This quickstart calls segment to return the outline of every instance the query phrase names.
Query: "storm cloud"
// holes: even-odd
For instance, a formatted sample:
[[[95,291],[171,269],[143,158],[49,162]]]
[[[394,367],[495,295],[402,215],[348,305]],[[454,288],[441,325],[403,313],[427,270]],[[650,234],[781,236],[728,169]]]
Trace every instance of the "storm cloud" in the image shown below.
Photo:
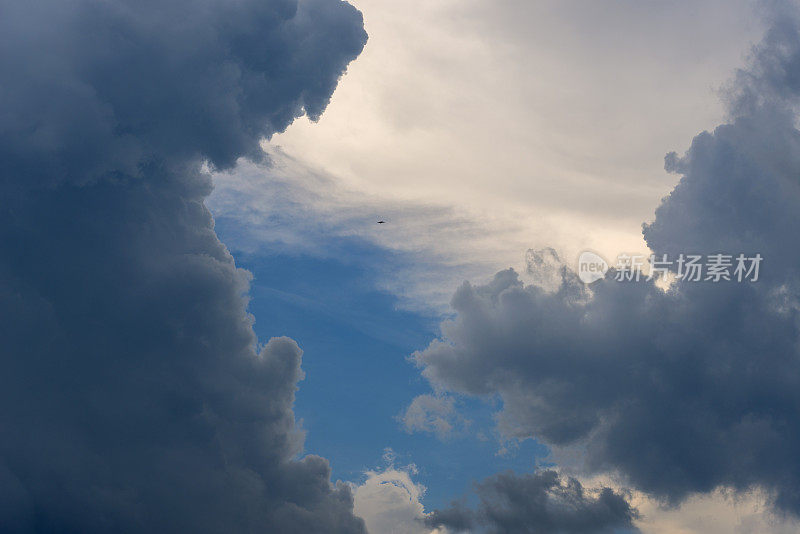
[[[644,225],[644,238],[655,255],[760,253],[764,258],[759,281],[743,283],[677,282],[666,292],[650,281],[623,283],[607,278],[587,288],[566,265],[555,290],[523,284],[513,270],[499,272],[487,286],[462,285],[451,301],[457,317],[442,324],[442,338],[413,356],[425,376],[441,390],[480,396],[499,396],[504,404],[499,417],[501,430],[512,437],[535,437],[557,448],[575,446],[584,452],[587,472],[619,472],[633,487],[675,504],[695,493],[722,487],[744,491],[757,486],[766,490],[779,510],[800,513],[800,282],[800,133],[796,128],[800,89],[800,19],[795,6],[772,2],[772,27],[754,50],[748,67],[738,72],[726,92],[730,122],[698,135],[685,155],[668,154],[666,170],[682,175],[678,184],[657,210],[654,222]]]
[[[431,527],[446,527],[454,532],[477,531],[490,533],[517,534],[533,533],[542,534],[632,534],[640,531],[632,525],[638,514],[628,503],[626,496],[607,487],[591,490],[586,488],[575,478],[563,478],[553,470],[544,470],[537,473],[519,476],[510,473],[501,473],[488,478],[477,485],[476,490],[481,502],[476,511],[459,502],[454,502],[449,508],[435,511],[425,521]]]
[[[213,219],[203,203],[212,188],[209,170],[230,168],[240,157],[263,160],[258,142],[285,128],[298,116],[320,117],[344,69],[367,42],[360,12],[338,0],[75,1],[0,2],[0,281],[0,428],[0,530],[51,532],[364,532],[363,522],[352,515],[352,496],[346,485],[331,486],[328,461],[314,455],[301,458],[303,435],[295,426],[292,406],[302,352],[292,340],[279,338],[259,347],[246,309],[249,274],[240,270],[214,233]]]

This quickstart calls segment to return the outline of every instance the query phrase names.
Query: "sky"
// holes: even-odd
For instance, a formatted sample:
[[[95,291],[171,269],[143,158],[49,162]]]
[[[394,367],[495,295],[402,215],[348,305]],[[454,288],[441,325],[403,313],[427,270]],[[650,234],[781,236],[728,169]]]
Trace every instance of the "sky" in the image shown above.
[[[324,116],[316,123],[301,119],[270,141],[314,170],[331,175],[343,190],[379,198],[386,203],[405,202],[406,218],[418,218],[408,203],[454,210],[452,223],[466,219],[478,226],[450,234],[429,225],[405,231],[409,223],[378,239],[386,245],[448,256],[449,261],[484,264],[482,273],[465,271],[463,278],[523,264],[526,249],[551,246],[571,257],[588,247],[609,255],[646,249],[639,229],[676,182],[663,171],[663,156],[670,150],[682,151],[693,136],[722,122],[726,111],[718,95],[763,30],[758,5],[751,2],[513,2],[396,2],[367,0],[356,4],[364,13],[370,40],[362,55],[350,67]],[[449,290],[462,281],[450,275]]]
[[[0,331],[4,344],[0,359],[0,532],[241,532],[397,534],[507,533],[782,534],[800,530],[800,278],[797,236],[800,199],[800,4],[786,0],[609,1],[357,0],[50,1],[24,4],[0,0]],[[663,278],[619,281],[619,268],[587,285],[577,258],[586,249],[612,261],[620,253],[664,256],[729,254],[763,258],[757,280],[682,279],[677,262]]]

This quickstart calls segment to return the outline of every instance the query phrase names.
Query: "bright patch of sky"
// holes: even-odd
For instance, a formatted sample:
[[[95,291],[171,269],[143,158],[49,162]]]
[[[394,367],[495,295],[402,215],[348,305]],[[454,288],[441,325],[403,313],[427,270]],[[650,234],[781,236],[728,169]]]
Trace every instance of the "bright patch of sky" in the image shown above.
[[[693,136],[722,122],[724,111],[718,93],[762,30],[751,1],[712,0],[685,2],[438,1],[356,0],[371,38],[362,55],[351,66],[319,124],[301,118],[270,142],[310,167],[328,172],[343,189],[392,203],[403,202],[455,211],[452,222],[470,220],[475,226],[437,240],[440,250],[463,262],[491,263],[498,267],[519,265],[526,249],[552,245],[571,261],[578,251],[589,247],[609,255],[644,250],[639,228],[676,180],[663,171],[663,157],[669,150],[683,151]],[[385,239],[393,246],[410,247],[442,235],[438,219]]]

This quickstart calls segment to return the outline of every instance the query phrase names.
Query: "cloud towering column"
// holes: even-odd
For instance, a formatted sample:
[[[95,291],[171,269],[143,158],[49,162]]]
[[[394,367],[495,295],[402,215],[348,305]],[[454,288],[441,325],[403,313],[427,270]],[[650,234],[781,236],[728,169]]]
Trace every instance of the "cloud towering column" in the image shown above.
[[[79,2],[0,2],[0,340],[0,523],[7,531],[363,532],[363,523],[353,516],[349,489],[330,486],[328,462],[313,455],[295,462],[303,437],[295,430],[292,403],[302,354],[293,341],[280,338],[258,348],[246,309],[247,273],[240,271],[214,233],[212,217],[202,202],[212,188],[207,168],[227,168],[243,157],[259,159],[259,140],[285,128],[297,116],[319,117],[346,66],[367,41],[360,14],[348,4],[335,0]]]

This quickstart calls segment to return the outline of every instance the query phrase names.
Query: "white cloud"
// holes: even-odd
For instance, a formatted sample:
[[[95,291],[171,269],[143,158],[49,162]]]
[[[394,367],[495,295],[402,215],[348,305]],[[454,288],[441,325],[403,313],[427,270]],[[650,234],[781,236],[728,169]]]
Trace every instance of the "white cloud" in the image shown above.
[[[673,509],[662,507],[659,503],[640,494],[634,494],[633,504],[638,507],[641,516],[637,524],[644,534],[792,534],[800,531],[800,523],[787,517],[782,517],[770,512],[765,495],[755,491],[747,494],[732,494],[720,489],[710,494],[692,497],[679,508]]]
[[[460,430],[469,425],[469,421],[459,414],[455,405],[454,397],[424,394],[415,397],[409,406],[398,417],[407,433],[422,432],[434,433],[438,439],[445,440],[451,437]]]
[[[417,267],[401,271],[390,266],[383,275],[384,285],[410,307],[443,309],[457,284],[466,279],[478,281],[509,265],[524,271],[524,251],[552,245],[567,263],[588,247],[610,258],[621,252],[645,252],[640,223],[652,218],[653,209],[676,181],[663,172],[664,152],[684,146],[694,133],[719,123],[725,114],[715,93],[762,30],[748,0],[704,0],[643,7],[629,1],[598,5],[586,2],[451,0],[362,0],[354,2],[364,13],[370,41],[339,86],[326,113],[317,124],[301,119],[267,143],[267,150],[275,156],[283,197],[259,180],[251,166],[229,175],[211,199],[216,214],[221,191],[242,188],[250,195],[245,214],[252,225],[270,226],[268,240],[277,236],[288,246],[321,252],[314,235],[354,235],[417,257]],[[291,224],[274,224],[276,211],[292,208]],[[390,225],[366,224],[376,218],[389,218]]]
[[[338,177],[346,188],[380,198],[459,207],[483,232],[505,246],[475,251],[472,258],[518,263],[526,249],[553,245],[566,259],[582,248],[592,248],[609,256],[644,249],[639,227],[675,182],[663,172],[664,152],[684,145],[697,131],[719,124],[725,113],[715,93],[762,31],[748,0],[708,0],[641,5],[630,1],[599,4],[589,2],[450,0],[362,0],[354,2],[364,13],[370,42],[341,84],[319,124],[301,120],[271,140],[289,154]],[[476,234],[453,232],[457,244],[470,248]],[[420,225],[408,231],[420,239],[429,229]]]
[[[582,476],[572,469],[558,469],[565,475],[577,477],[585,487],[606,486],[618,491],[624,491],[630,493],[630,503],[639,511],[639,516],[634,522],[636,527],[640,529],[642,534],[794,534],[800,531],[800,522],[788,516],[775,513],[769,506],[769,495],[756,489],[748,492],[736,492],[722,488],[706,494],[698,494],[689,498],[679,506],[668,506],[644,493],[627,488],[623,480],[610,474],[590,477]]]
[[[425,510],[422,501],[425,491],[425,487],[413,481],[411,477],[413,471],[409,469],[399,469],[391,465],[382,471],[368,471],[364,482],[355,488],[354,497],[355,513],[364,519],[369,532],[373,534],[444,534],[443,530],[432,530],[424,525]]]
[[[261,249],[300,252],[325,257],[347,254],[336,246],[336,238],[356,238],[413,259],[406,264],[373,262],[370,267],[378,274],[383,287],[400,297],[403,305],[410,308],[443,310],[453,292],[464,279],[481,279],[495,270],[510,264],[523,266],[525,243],[519,240],[520,226],[510,222],[488,234],[484,228],[492,223],[477,213],[454,207],[438,200],[416,201],[388,198],[347,188],[341,180],[320,169],[315,169],[274,147],[264,146],[273,164],[269,167],[242,161],[231,171],[214,174],[215,189],[207,204],[219,221],[229,217],[237,222],[235,233],[225,233],[226,245],[234,250],[254,251]],[[377,220],[386,220],[388,224],[376,225]]]

